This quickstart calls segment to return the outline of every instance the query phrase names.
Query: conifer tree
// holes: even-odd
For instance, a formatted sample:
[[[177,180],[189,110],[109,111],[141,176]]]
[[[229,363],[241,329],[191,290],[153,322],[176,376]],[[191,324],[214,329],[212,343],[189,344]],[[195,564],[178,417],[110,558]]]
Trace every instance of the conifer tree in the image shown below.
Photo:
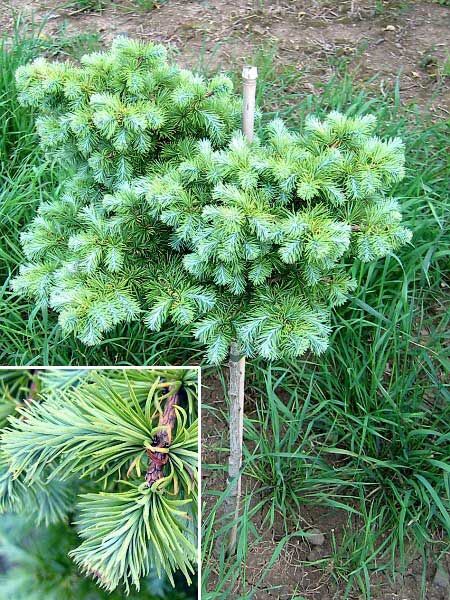
[[[96,344],[117,323],[141,319],[150,330],[159,331],[168,320],[177,326],[190,325],[196,338],[206,347],[208,362],[222,363],[233,344],[241,356],[258,356],[268,360],[298,358],[308,351],[319,354],[326,350],[331,330],[331,310],[343,304],[357,287],[351,271],[355,263],[378,260],[410,241],[412,235],[401,223],[401,206],[389,192],[404,174],[404,149],[400,139],[381,140],[376,134],[376,121],[371,115],[352,117],[333,111],[323,119],[310,115],[292,131],[279,118],[258,127],[256,138],[248,139],[239,130],[240,104],[227,77],[220,76],[206,80],[166,63],[163,48],[119,38],[108,53],[85,56],[81,68],[39,61],[18,71],[17,81],[23,103],[38,108],[38,127],[43,145],[61,162],[77,169],[65,184],[63,194],[50,204],[41,205],[38,216],[22,238],[27,261],[13,284],[17,292],[29,294],[57,310],[63,331],[75,333],[86,344]]]
[[[173,585],[182,576],[189,584],[195,576],[197,556],[197,456],[198,452],[197,403],[197,370],[89,370],[41,371],[33,376],[38,389],[21,398],[8,382],[2,401],[3,431],[0,443],[0,513],[15,513],[35,526],[45,525],[51,529],[41,535],[51,538],[57,530],[71,539],[64,562],[69,563],[67,580],[59,583],[68,587],[73,574],[78,583],[82,572],[105,590],[126,593],[150,588],[147,579],[150,573],[164,585],[164,577]],[[44,568],[33,550],[29,559],[33,568]],[[53,553],[40,546],[38,555]],[[17,388],[16,371],[10,377]]]
[[[375,119],[370,116],[350,118],[333,111],[324,121],[309,116],[302,130],[292,133],[279,118],[269,123],[254,141],[249,141],[238,131],[225,149],[215,151],[208,141],[199,142],[195,151],[182,162],[161,175],[149,177],[140,182],[152,214],[173,228],[173,245],[184,248],[183,267],[215,302],[208,311],[191,312],[196,337],[208,347],[208,360],[216,364],[226,357],[231,342],[237,338],[243,354],[268,359],[299,357],[308,350],[320,354],[326,349],[330,332],[330,314],[333,307],[343,304],[356,286],[350,270],[355,260],[367,262],[385,256],[410,240],[410,232],[402,226],[399,203],[385,192],[404,175],[404,147],[399,139],[383,141],[374,135]],[[153,306],[144,319],[152,329],[158,329],[170,315],[175,288],[160,295],[153,291]]]
[[[75,333],[85,344],[96,344],[115,324],[140,319],[152,330],[159,330],[168,319],[176,325],[191,325],[194,334],[206,347],[209,362],[220,363],[236,339],[242,354],[270,359],[299,357],[308,350],[319,354],[328,347],[331,309],[344,303],[356,285],[350,273],[354,262],[380,259],[410,240],[410,232],[402,226],[399,202],[388,194],[391,188],[404,174],[404,150],[400,139],[382,140],[375,135],[376,120],[370,115],[352,118],[333,111],[323,120],[310,116],[292,132],[279,118],[260,128],[253,142],[237,131],[241,106],[226,76],[205,79],[167,63],[163,47],[118,37],[109,52],[86,55],[80,67],[40,59],[16,72],[21,101],[38,111],[37,125],[43,147],[72,172],[54,202],[41,204],[36,219],[22,237],[27,262],[13,283],[16,292],[28,294],[57,310],[63,331]]]
[[[32,224],[22,237],[26,261],[13,285],[16,291],[30,295],[43,305],[49,304],[59,312],[59,321],[64,331],[74,333],[86,344],[96,344],[114,325],[141,317],[149,277],[173,272],[169,242],[170,229],[155,221],[130,182],[149,173],[163,171],[168,161],[191,150],[198,139],[208,138],[214,148],[223,147],[240,121],[240,103],[233,93],[231,79],[220,75],[207,80],[168,62],[164,46],[120,37],[113,42],[111,51],[94,53],[83,57],[79,67],[69,63],[53,62],[40,58],[29,65],[18,69],[16,78],[20,102],[36,111],[36,124],[42,147],[50,159],[59,162],[63,168],[64,181],[53,202],[42,203]],[[191,291],[187,292],[190,302],[203,308],[210,306],[211,299]]]

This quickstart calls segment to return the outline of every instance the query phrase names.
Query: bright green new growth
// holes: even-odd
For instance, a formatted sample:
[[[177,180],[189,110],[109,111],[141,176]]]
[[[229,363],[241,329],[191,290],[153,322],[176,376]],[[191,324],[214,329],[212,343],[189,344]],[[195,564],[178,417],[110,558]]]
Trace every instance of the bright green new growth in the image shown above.
[[[326,349],[330,332],[330,309],[344,303],[355,286],[350,270],[355,260],[370,261],[385,256],[410,240],[410,232],[402,226],[398,203],[387,194],[391,186],[403,177],[404,152],[400,139],[382,141],[374,135],[375,121],[371,116],[352,118],[333,112],[323,122],[311,116],[297,132],[290,131],[278,118],[260,130],[260,137],[250,144],[236,129],[239,105],[226,76],[205,80],[166,64],[162,47],[118,38],[110,53],[84,57],[82,69],[39,61],[18,71],[17,79],[22,102],[39,108],[38,128],[44,146],[66,164],[73,163],[78,171],[65,185],[63,195],[50,204],[41,205],[38,216],[22,239],[28,261],[13,284],[18,292],[29,294],[58,310],[63,331],[75,333],[86,344],[96,344],[114,325],[127,320],[142,319],[151,330],[158,330],[168,318],[178,325],[190,325],[196,337],[206,345],[210,362],[223,361],[233,340],[237,340],[243,353],[269,359],[298,357],[309,349],[318,354]]]
[[[128,593],[132,584],[139,590],[141,579],[154,571],[161,577],[164,573],[172,583],[177,570],[190,582],[195,571],[197,556],[196,527],[198,430],[196,416],[197,371],[116,370],[112,371],[80,371],[74,381],[73,372],[51,379],[42,374],[42,396],[16,408],[9,418],[10,426],[2,431],[0,462],[0,511],[32,515],[34,520],[47,524],[67,521],[68,515],[75,514],[75,525],[83,542],[69,554],[84,572],[95,579],[102,588],[111,591],[120,586]],[[176,408],[176,423],[163,478],[149,486],[144,478],[149,461],[147,450],[152,446],[165,397],[183,388],[183,400]]]

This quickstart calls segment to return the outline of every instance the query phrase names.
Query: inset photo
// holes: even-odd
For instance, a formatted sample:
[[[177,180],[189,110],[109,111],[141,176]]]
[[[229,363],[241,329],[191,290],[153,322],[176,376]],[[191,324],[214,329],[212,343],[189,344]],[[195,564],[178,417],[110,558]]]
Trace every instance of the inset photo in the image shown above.
[[[130,598],[192,600],[198,599],[198,538],[199,368],[22,368],[0,370],[0,597],[4,600],[88,600]]]

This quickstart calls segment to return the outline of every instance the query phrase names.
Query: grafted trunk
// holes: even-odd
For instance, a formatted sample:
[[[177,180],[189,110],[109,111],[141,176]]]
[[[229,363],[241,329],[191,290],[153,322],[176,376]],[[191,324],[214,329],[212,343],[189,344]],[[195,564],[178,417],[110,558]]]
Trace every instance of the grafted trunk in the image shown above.
[[[152,449],[147,449],[147,454],[149,459],[149,463],[145,479],[150,488],[157,480],[164,478],[164,467],[167,463],[169,459],[169,448],[172,441],[172,433],[176,419],[176,411],[175,406],[179,403],[180,393],[175,393],[167,398],[163,412],[160,416],[158,426],[163,428],[156,433],[152,441]]]

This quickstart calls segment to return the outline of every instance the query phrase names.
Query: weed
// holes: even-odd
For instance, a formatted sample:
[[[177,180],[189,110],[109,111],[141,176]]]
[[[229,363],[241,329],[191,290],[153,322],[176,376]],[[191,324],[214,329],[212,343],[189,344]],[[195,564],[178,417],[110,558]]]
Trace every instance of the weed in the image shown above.
[[[107,7],[107,6],[112,3],[107,0],[72,0],[65,6],[77,12],[97,12],[101,11]]]

